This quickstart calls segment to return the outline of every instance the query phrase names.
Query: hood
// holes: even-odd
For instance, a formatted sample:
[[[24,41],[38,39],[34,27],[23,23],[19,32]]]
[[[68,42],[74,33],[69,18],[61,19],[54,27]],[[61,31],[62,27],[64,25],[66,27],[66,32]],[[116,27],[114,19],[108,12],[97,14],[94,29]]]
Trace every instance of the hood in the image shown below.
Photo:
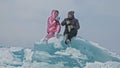
[[[58,12],[58,10],[52,10],[51,15],[52,18],[54,19],[56,15],[56,12]]]
[[[72,18],[71,19],[75,18],[74,17],[74,11],[69,11],[68,14],[72,15]]]

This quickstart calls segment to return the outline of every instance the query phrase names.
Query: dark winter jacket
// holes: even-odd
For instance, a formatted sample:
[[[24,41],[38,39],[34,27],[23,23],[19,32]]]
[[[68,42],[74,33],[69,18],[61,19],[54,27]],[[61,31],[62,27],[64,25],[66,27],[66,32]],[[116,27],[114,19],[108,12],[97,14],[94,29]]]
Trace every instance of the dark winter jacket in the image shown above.
[[[64,19],[64,21],[60,24],[63,26],[65,26],[65,32],[68,32],[68,26],[72,25],[74,27],[70,30],[78,30],[80,28],[79,21],[75,18],[74,17],[71,19],[68,18]],[[67,22],[68,21],[71,23],[67,24]]]

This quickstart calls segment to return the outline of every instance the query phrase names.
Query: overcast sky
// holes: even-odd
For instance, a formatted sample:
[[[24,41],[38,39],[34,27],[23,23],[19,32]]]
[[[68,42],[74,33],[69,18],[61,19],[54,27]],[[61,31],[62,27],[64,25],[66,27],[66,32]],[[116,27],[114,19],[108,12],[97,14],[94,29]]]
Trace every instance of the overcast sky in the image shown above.
[[[119,54],[120,54],[120,7],[119,9],[120,4],[120,0],[0,0],[0,44],[6,45],[9,46],[16,46],[33,47],[34,42],[44,37],[46,33],[46,26],[47,20],[50,15],[52,9],[57,9],[60,11],[61,21],[66,17],[67,17],[67,12],[70,10],[74,10],[76,18],[78,18],[80,22],[81,26],[81,28],[78,35],[79,36],[83,37],[85,39],[97,42],[98,43],[103,47],[104,47],[110,50]],[[61,33],[62,34],[63,32],[63,27]]]

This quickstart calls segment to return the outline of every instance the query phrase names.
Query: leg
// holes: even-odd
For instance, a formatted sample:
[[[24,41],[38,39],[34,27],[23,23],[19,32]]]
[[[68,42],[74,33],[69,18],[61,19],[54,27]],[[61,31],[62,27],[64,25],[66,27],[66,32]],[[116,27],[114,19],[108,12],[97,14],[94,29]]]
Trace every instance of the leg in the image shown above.
[[[68,41],[68,34],[65,34],[64,37],[65,44],[68,44],[67,39]]]
[[[55,32],[59,33],[61,29],[60,23],[57,23]]]
[[[54,36],[54,33],[53,32],[49,32],[45,38],[44,38],[42,43],[45,44],[47,44],[49,39]]]
[[[60,23],[57,23],[56,27],[55,36],[57,38],[59,38],[59,34],[61,29]]]
[[[70,30],[72,31],[68,34],[68,38],[71,42],[71,39],[77,35],[77,30],[73,29],[75,30]]]
[[[68,44],[67,39],[68,41],[68,31],[66,29],[64,33],[64,38],[65,44]]]
[[[46,39],[48,40],[55,35],[54,34],[53,32],[49,32],[47,36],[44,38],[48,38]]]
[[[68,34],[65,34],[64,37],[64,41],[68,39]]]

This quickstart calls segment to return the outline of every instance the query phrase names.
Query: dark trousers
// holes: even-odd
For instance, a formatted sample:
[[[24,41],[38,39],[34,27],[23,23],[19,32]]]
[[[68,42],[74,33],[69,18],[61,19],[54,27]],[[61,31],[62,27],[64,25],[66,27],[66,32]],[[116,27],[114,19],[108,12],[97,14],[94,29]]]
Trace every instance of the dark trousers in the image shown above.
[[[71,39],[77,35],[77,30],[75,29],[71,30],[70,32],[66,31],[65,30],[64,35],[67,35],[67,39],[66,37],[65,42],[68,40],[70,40],[71,43]]]

